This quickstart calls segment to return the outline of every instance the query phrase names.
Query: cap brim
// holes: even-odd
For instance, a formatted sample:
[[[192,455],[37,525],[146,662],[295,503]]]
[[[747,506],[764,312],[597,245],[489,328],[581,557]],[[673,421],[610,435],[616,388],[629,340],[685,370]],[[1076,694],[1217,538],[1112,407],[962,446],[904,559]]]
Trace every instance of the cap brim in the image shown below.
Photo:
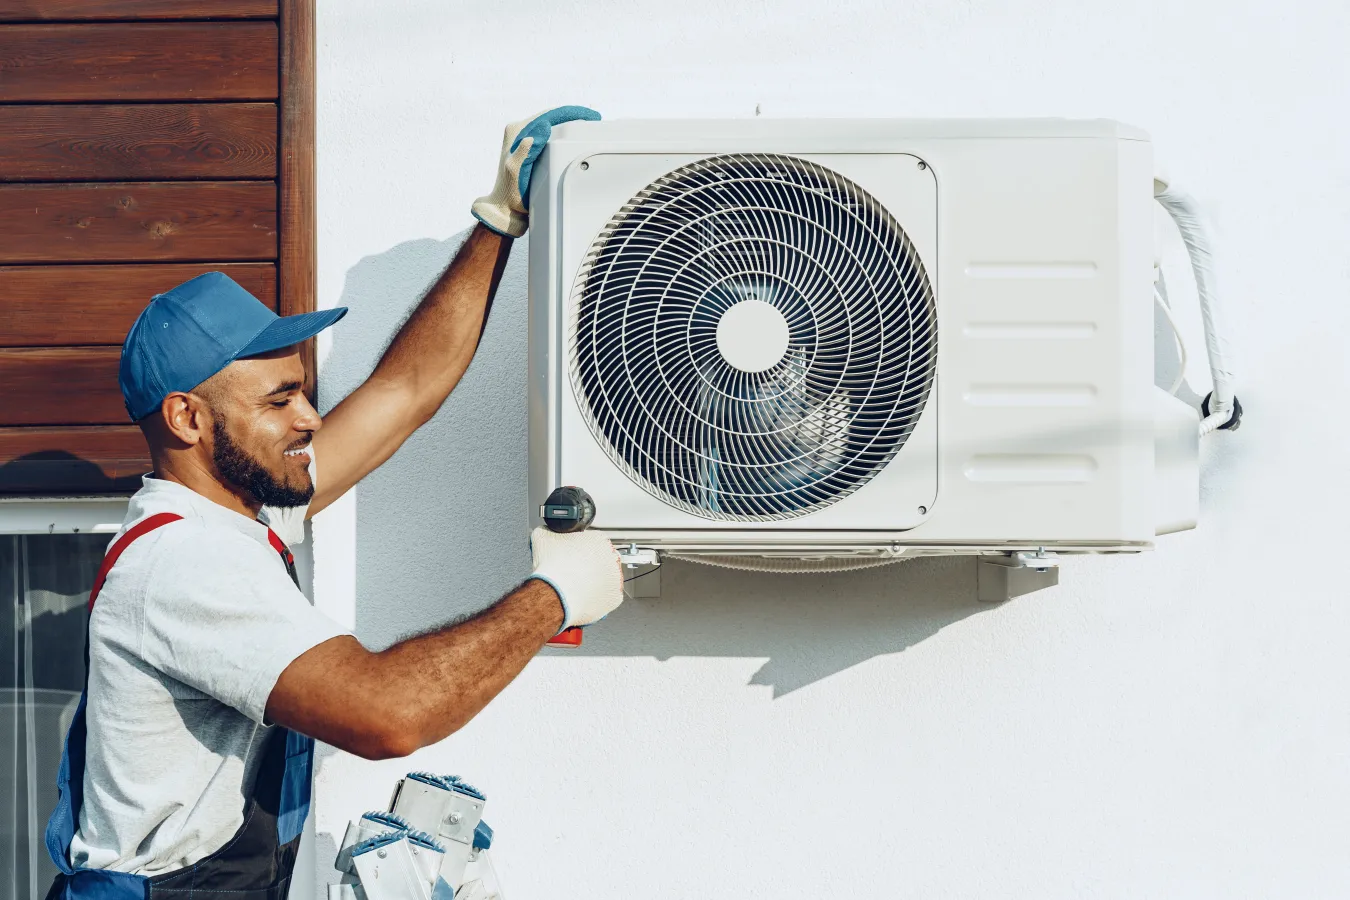
[[[270,324],[236,355],[236,359],[260,355],[299,343],[310,338],[339,320],[349,311],[345,306],[331,309],[298,314],[277,319]]]

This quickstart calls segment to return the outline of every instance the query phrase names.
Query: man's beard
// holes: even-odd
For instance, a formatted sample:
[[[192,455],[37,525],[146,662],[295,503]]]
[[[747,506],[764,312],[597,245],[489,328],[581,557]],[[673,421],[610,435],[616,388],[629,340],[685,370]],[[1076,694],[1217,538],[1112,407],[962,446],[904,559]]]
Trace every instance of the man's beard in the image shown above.
[[[213,427],[213,459],[219,474],[226,482],[249,494],[261,505],[278,508],[300,507],[308,504],[314,492],[313,481],[307,478],[303,486],[292,486],[280,480],[229,437],[222,417],[216,417]]]

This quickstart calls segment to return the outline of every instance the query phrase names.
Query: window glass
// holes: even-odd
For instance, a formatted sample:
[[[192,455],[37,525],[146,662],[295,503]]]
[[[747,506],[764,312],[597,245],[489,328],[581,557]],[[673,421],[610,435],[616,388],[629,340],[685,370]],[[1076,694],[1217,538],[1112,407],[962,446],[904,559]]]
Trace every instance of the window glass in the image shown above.
[[[110,536],[102,534],[0,536],[0,897],[43,897],[56,873],[42,842],[46,821],[56,802],[55,781],[65,734],[83,686],[84,668],[83,656],[87,598]]]

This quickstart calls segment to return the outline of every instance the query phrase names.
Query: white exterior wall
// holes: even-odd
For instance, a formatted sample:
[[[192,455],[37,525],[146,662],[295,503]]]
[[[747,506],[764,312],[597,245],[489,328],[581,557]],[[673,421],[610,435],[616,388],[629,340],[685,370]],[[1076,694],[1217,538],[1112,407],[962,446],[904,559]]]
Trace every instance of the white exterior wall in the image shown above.
[[[1220,285],[1249,417],[1241,432],[1207,442],[1200,530],[1164,538],[1151,556],[1068,562],[1059,588],[991,608],[976,603],[973,562],[928,559],[848,576],[761,576],[669,563],[662,601],[630,602],[589,634],[579,654],[546,653],[464,731],[408,761],[374,764],[329,754],[316,780],[315,880],[322,886],[346,818],[386,804],[394,778],[411,767],[458,773],[486,790],[499,870],[511,898],[988,897],[1329,897],[1350,895],[1349,603],[1337,558],[1350,536],[1344,504],[1350,422],[1336,407],[1347,382],[1350,110],[1350,8],[1340,2],[1059,0],[881,3],[383,3],[325,0],[318,5],[320,304],[353,307],[322,347],[325,406],[355,386],[471,224],[467,204],[491,185],[503,124],[548,106],[577,101],[616,117],[787,116],[1108,116],[1146,128],[1172,179],[1200,199],[1216,227]],[[478,360],[438,418],[315,527],[316,600],[374,646],[486,605],[525,574],[525,247],[516,248]],[[1190,285],[1176,236],[1161,228],[1165,264],[1191,342],[1188,395],[1209,390]],[[1160,337],[1160,380],[1175,355]]]

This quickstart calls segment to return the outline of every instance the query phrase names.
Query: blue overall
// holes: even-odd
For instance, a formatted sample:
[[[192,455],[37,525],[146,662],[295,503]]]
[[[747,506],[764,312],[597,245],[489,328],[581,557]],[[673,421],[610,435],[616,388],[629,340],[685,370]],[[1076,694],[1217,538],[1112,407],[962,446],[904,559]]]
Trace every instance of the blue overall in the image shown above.
[[[57,781],[59,800],[44,833],[47,849],[59,871],[46,900],[186,900],[191,897],[215,900],[286,900],[309,802],[314,740],[281,727],[273,727],[267,738],[255,785],[246,793],[241,827],[221,849],[188,867],[151,877],[107,870],[72,867],[69,857],[70,845],[78,826],[83,794],[85,769],[88,650],[86,637],[86,686],[68,732]],[[90,596],[90,611],[107,575],[125,547],[145,533],[182,517],[167,513],[151,516],[131,528],[114,544],[105,557]],[[281,555],[292,580],[296,579],[292,555],[269,528],[269,540]]]

